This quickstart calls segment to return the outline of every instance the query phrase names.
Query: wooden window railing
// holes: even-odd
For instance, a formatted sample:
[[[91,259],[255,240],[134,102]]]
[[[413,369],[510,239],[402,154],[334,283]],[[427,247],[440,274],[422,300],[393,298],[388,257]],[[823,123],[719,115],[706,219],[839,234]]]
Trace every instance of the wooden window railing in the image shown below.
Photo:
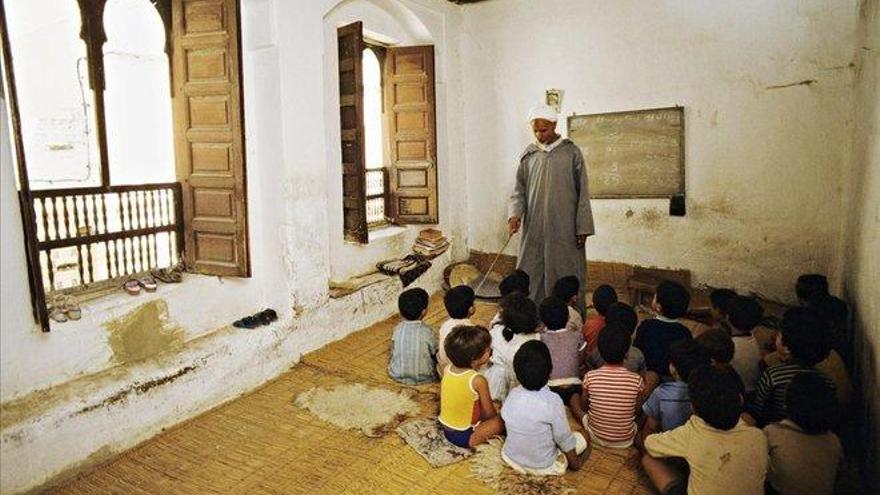
[[[184,241],[180,183],[169,183],[30,191],[35,229],[36,244],[43,283],[47,293],[62,291],[75,292],[155,269],[172,266],[179,261]]]
[[[367,224],[371,227],[380,225],[387,222],[386,211],[387,169],[383,168],[367,169],[365,173],[366,175],[366,208]]]

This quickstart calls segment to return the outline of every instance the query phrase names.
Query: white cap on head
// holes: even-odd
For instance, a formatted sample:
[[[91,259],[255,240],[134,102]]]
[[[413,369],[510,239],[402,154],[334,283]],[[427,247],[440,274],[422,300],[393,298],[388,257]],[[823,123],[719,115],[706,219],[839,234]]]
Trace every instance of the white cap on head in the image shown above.
[[[558,116],[554,108],[546,105],[539,105],[530,109],[528,116],[529,123],[537,119],[541,119],[546,120],[552,122],[557,122]]]

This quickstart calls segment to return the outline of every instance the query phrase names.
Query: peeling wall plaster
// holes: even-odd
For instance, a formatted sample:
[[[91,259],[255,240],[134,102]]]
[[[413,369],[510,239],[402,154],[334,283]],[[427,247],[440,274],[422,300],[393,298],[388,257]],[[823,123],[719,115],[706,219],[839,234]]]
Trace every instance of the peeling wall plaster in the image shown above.
[[[841,176],[850,159],[854,32],[858,0],[765,2],[757,0],[739,2],[541,1],[510,0],[465,6],[462,41],[467,139],[469,240],[473,249],[497,251],[505,239],[506,199],[511,190],[518,155],[531,139],[525,118],[528,108],[542,101],[545,88],[564,89],[563,115],[593,113],[681,105],[685,107],[687,217],[669,217],[667,200],[593,200],[597,234],[587,242],[588,259],[691,269],[695,282],[756,292],[775,299],[791,301],[795,277],[802,272],[828,272],[836,290],[840,286],[842,254],[839,243],[845,210]]]
[[[119,318],[105,321],[103,325],[108,332],[108,343],[113,353],[113,360],[118,363],[126,363],[140,360],[158,353],[176,349],[183,344],[184,331],[174,321],[169,318],[167,303],[163,300],[157,299],[142,305],[130,312]]]

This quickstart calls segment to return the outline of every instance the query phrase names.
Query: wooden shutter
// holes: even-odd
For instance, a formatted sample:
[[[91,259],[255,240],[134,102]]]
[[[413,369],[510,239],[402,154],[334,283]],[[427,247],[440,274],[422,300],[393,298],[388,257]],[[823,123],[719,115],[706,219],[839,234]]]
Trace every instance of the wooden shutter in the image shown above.
[[[366,179],[365,156],[362,56],[364,46],[361,21],[338,28],[338,55],[341,139],[343,194],[343,223],[345,239],[353,242],[368,243],[368,230],[366,210]]]
[[[198,273],[229,276],[250,276],[247,237],[246,180],[245,173],[238,9],[237,0],[172,0],[173,46],[173,101],[175,128],[175,144],[178,180],[182,183],[182,204],[185,226],[185,258]]]
[[[390,153],[390,217],[397,223],[438,223],[437,167],[436,150],[433,46],[388,48],[384,71],[386,111],[388,121]]]

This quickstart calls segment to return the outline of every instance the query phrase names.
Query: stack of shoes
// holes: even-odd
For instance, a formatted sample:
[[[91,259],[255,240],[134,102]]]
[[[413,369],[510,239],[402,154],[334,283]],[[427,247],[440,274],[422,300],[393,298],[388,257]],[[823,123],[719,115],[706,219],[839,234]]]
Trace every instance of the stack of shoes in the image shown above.
[[[440,255],[447,250],[449,246],[449,241],[443,235],[441,231],[429,228],[421,231],[418,236],[413,247],[413,251],[418,254],[425,256],[430,259]]]
[[[248,316],[234,322],[233,327],[240,328],[253,329],[263,325],[267,325],[277,320],[278,318],[277,313],[271,309],[266,309],[251,316]]]
[[[64,294],[55,294],[52,298],[47,308],[49,317],[55,322],[62,323],[71,320],[75,321],[81,319],[82,311],[76,299],[72,296]]]

